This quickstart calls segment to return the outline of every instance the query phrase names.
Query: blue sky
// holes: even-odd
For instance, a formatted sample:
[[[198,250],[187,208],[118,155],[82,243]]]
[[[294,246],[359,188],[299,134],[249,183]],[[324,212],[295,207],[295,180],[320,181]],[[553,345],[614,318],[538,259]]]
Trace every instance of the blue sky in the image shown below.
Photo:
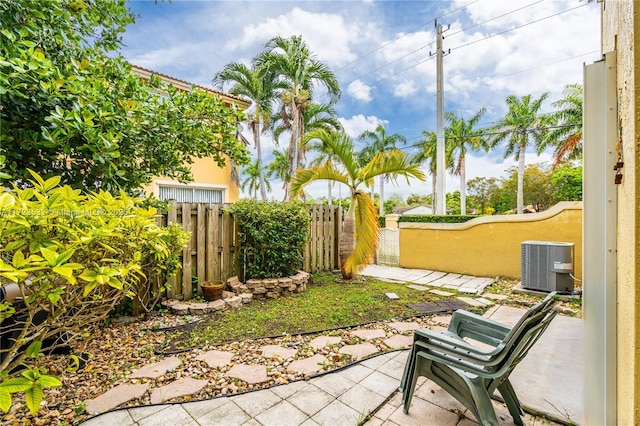
[[[554,111],[552,102],[559,99],[566,84],[581,83],[583,65],[600,59],[600,5],[596,2],[571,0],[351,1],[174,1],[156,4],[151,1],[129,1],[129,8],[139,17],[123,36],[125,45],[121,52],[131,63],[191,82],[210,87],[213,76],[229,62],[250,62],[273,36],[301,35],[318,58],[329,66],[339,81],[343,96],[335,107],[347,132],[355,139],[362,132],[383,124],[388,132],[403,134],[408,140],[408,145],[415,143],[425,129],[436,130],[436,60],[429,54],[435,52],[435,19],[445,27],[443,47],[452,50],[444,59],[445,110],[469,118],[483,106],[488,109],[480,125],[489,125],[505,113],[505,98],[509,95],[539,97],[545,90],[551,94],[542,112]],[[504,176],[507,169],[516,163],[504,159],[502,146],[490,153],[473,153],[467,157],[467,179],[479,176]],[[386,198],[391,194],[431,193],[431,181],[386,186]],[[527,164],[550,161],[549,152],[539,156],[527,151]],[[312,197],[325,196],[326,184],[319,183],[308,190]],[[275,145],[268,135],[263,141],[268,163]],[[447,176],[447,193],[459,189],[459,178]],[[272,182],[272,198],[281,199],[280,182]]]

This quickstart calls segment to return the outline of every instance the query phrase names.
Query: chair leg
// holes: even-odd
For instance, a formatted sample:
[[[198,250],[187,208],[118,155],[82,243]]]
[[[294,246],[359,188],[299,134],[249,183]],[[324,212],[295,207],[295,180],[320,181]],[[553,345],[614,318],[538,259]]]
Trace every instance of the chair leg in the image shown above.
[[[404,414],[408,414],[409,409],[419,375],[416,369],[417,366],[415,360],[414,360],[408,374],[407,379],[404,385],[403,390],[403,410]]]
[[[520,403],[514,390],[508,379],[498,387],[498,389],[503,398],[516,425],[520,426],[524,426],[524,422],[522,421],[521,417],[524,413],[521,407]]]
[[[400,384],[398,388],[400,392],[403,392],[410,377],[413,371],[415,361],[414,360],[416,350],[414,346],[412,346],[409,352]]]
[[[476,411],[476,416],[482,426],[498,426],[498,422],[493,405],[491,401],[491,397],[487,391],[484,378],[476,377],[472,379],[470,377],[467,382],[470,384],[469,389],[472,395]]]

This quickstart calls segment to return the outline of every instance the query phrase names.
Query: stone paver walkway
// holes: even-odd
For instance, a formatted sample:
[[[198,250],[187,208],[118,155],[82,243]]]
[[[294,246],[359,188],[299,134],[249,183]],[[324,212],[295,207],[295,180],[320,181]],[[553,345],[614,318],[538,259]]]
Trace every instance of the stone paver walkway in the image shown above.
[[[374,356],[383,348],[408,348],[413,342],[413,332],[420,325],[410,320],[387,323],[387,332],[378,328],[363,328],[351,330],[350,335],[358,338],[346,345],[339,336],[321,335],[310,341],[309,346],[319,351],[337,345],[341,354],[360,361],[333,372],[322,374],[323,366],[331,361],[319,353],[304,358],[297,349],[273,345],[261,346],[262,357],[280,359],[288,372],[303,373],[306,380],[235,395],[228,395],[201,401],[125,408],[93,417],[86,421],[85,425],[214,425],[352,425],[360,423],[370,413],[375,413],[366,424],[370,426],[384,425],[388,426],[422,424],[471,426],[477,421],[465,408],[432,382],[423,381],[419,383],[409,415],[402,413],[401,396],[397,391],[408,351],[393,351]],[[150,389],[149,384],[122,384],[87,402],[87,412],[94,414],[113,409],[148,392],[152,405],[178,397],[193,394],[211,384],[205,374],[194,377],[183,377]],[[423,286],[444,296],[443,288],[480,296],[485,287],[494,281],[490,278],[480,278],[432,271],[382,267],[371,265],[362,274],[412,286]],[[212,368],[221,368],[225,375],[255,385],[269,381],[270,373],[264,365],[251,365],[233,361],[237,353],[211,350],[196,357]],[[158,378],[180,365],[180,359],[174,356],[132,371],[129,378]],[[471,306],[489,306],[496,300],[488,297],[457,298]],[[435,330],[445,329],[451,315],[440,315],[431,319]],[[503,404],[494,401],[499,418],[510,424],[511,418]],[[523,418],[527,425],[549,425],[553,423],[528,415]]]
[[[408,287],[421,291],[425,291],[432,287],[454,290],[464,293],[480,295],[488,285],[492,284],[496,280],[493,278],[477,277],[446,272],[383,266],[377,265],[368,265],[361,273],[361,275],[380,279],[381,280],[402,283],[409,283]]]

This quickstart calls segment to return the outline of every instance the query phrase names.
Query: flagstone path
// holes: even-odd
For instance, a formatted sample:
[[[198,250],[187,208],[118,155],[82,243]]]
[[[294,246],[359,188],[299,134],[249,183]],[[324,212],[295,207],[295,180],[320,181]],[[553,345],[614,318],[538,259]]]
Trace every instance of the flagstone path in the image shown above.
[[[286,375],[287,380],[302,376],[306,378],[323,373],[326,366],[330,366],[334,360],[326,357],[349,357],[353,363],[386,350],[408,348],[412,343],[413,331],[422,326],[417,319],[385,323],[386,327],[363,327],[350,330],[348,334],[353,337],[347,344],[342,337],[329,334],[317,336],[307,344],[308,349],[271,344],[260,346],[258,358],[248,358],[249,362],[245,362],[246,354],[240,349],[233,351],[210,350],[197,355],[195,359],[203,362],[211,369],[218,369],[223,376],[258,386],[272,380],[274,376]],[[208,376],[207,372],[196,369],[195,377],[178,377],[170,383],[164,383],[164,375],[178,368],[182,362],[178,356],[171,356],[131,371],[126,380],[132,383],[124,383],[87,402],[87,412],[93,414],[107,411],[141,397],[149,391],[151,404],[155,404],[197,393],[204,388],[216,386],[216,377]],[[411,270],[370,265],[363,271],[363,275],[394,282],[403,283],[417,291],[429,291],[442,296],[455,296],[449,290],[454,290],[472,295],[479,295],[495,280],[491,278],[481,278],[464,275],[424,270]],[[487,297],[457,297],[460,301],[470,306],[488,306],[495,303]],[[259,363],[259,359],[275,360],[282,366],[277,371]],[[433,329],[447,324],[449,316],[432,317]],[[228,389],[223,389],[222,395],[235,391],[238,386],[232,386]]]

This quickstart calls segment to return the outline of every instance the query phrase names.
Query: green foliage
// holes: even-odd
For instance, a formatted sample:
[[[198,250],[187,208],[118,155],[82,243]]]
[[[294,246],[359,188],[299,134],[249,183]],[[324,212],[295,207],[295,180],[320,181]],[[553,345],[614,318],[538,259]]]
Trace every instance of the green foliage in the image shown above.
[[[17,188],[0,194],[0,278],[4,283],[11,282],[18,286],[23,300],[14,303],[5,300],[0,311],[0,322],[8,321],[9,325],[2,329],[11,333],[0,349],[0,371],[11,371],[34,353],[24,351],[23,347],[37,341],[54,340],[53,346],[69,344],[90,334],[93,328],[99,326],[125,297],[136,298],[143,305],[148,302],[151,307],[160,295],[159,291],[149,295],[150,279],[173,275],[178,265],[178,256],[188,236],[177,227],[160,228],[156,225],[157,209],[141,207],[142,200],[130,197],[123,193],[118,196],[102,191],[86,195],[68,186],[60,186],[61,177],[57,176],[46,179],[31,171],[33,178],[25,188]],[[36,374],[28,377],[35,385],[51,386],[50,382]],[[37,397],[40,392],[36,386],[31,397]]]
[[[380,216],[378,219],[380,228],[385,228],[386,226],[386,217],[384,216]]]
[[[8,412],[11,406],[12,400],[11,394],[25,392],[25,402],[31,414],[35,414],[38,410],[44,394],[44,387],[60,387],[62,384],[55,376],[47,375],[47,370],[42,367],[33,367],[23,364],[26,369],[21,373],[22,377],[9,378],[1,377],[3,379],[0,383],[0,411]],[[36,358],[42,355],[40,351],[42,344],[40,341],[33,341],[25,351],[27,357],[32,358]]]
[[[551,176],[551,180],[553,187],[553,197],[558,201],[578,201],[582,200],[582,188],[583,174],[582,165],[576,166],[569,164],[563,164],[554,170]]]
[[[475,215],[403,215],[399,217],[399,222],[427,223],[463,223],[475,218],[479,216]]]
[[[285,203],[249,200],[241,200],[231,206],[228,211],[234,215],[239,228],[239,235],[245,274],[245,279],[257,278],[256,279],[285,277],[293,275],[302,267],[304,249],[308,239],[310,228],[310,216],[303,204],[292,202]]]
[[[200,90],[186,92],[164,86],[157,77],[142,82],[123,58],[117,55],[121,34],[134,20],[123,0],[61,1],[7,0],[0,3],[0,94],[3,98],[0,116],[4,128],[0,134],[0,154],[6,157],[5,170],[18,184],[30,178],[26,168],[37,170],[45,179],[56,175],[72,187],[93,190],[102,189],[116,194],[120,188],[132,194],[155,175],[162,175],[184,181],[191,180],[190,165],[196,157],[211,157],[220,167],[230,160],[237,164],[246,163],[248,150],[236,140],[237,124],[243,117],[241,113],[225,106],[223,102]],[[10,179],[0,175],[0,184]]]

